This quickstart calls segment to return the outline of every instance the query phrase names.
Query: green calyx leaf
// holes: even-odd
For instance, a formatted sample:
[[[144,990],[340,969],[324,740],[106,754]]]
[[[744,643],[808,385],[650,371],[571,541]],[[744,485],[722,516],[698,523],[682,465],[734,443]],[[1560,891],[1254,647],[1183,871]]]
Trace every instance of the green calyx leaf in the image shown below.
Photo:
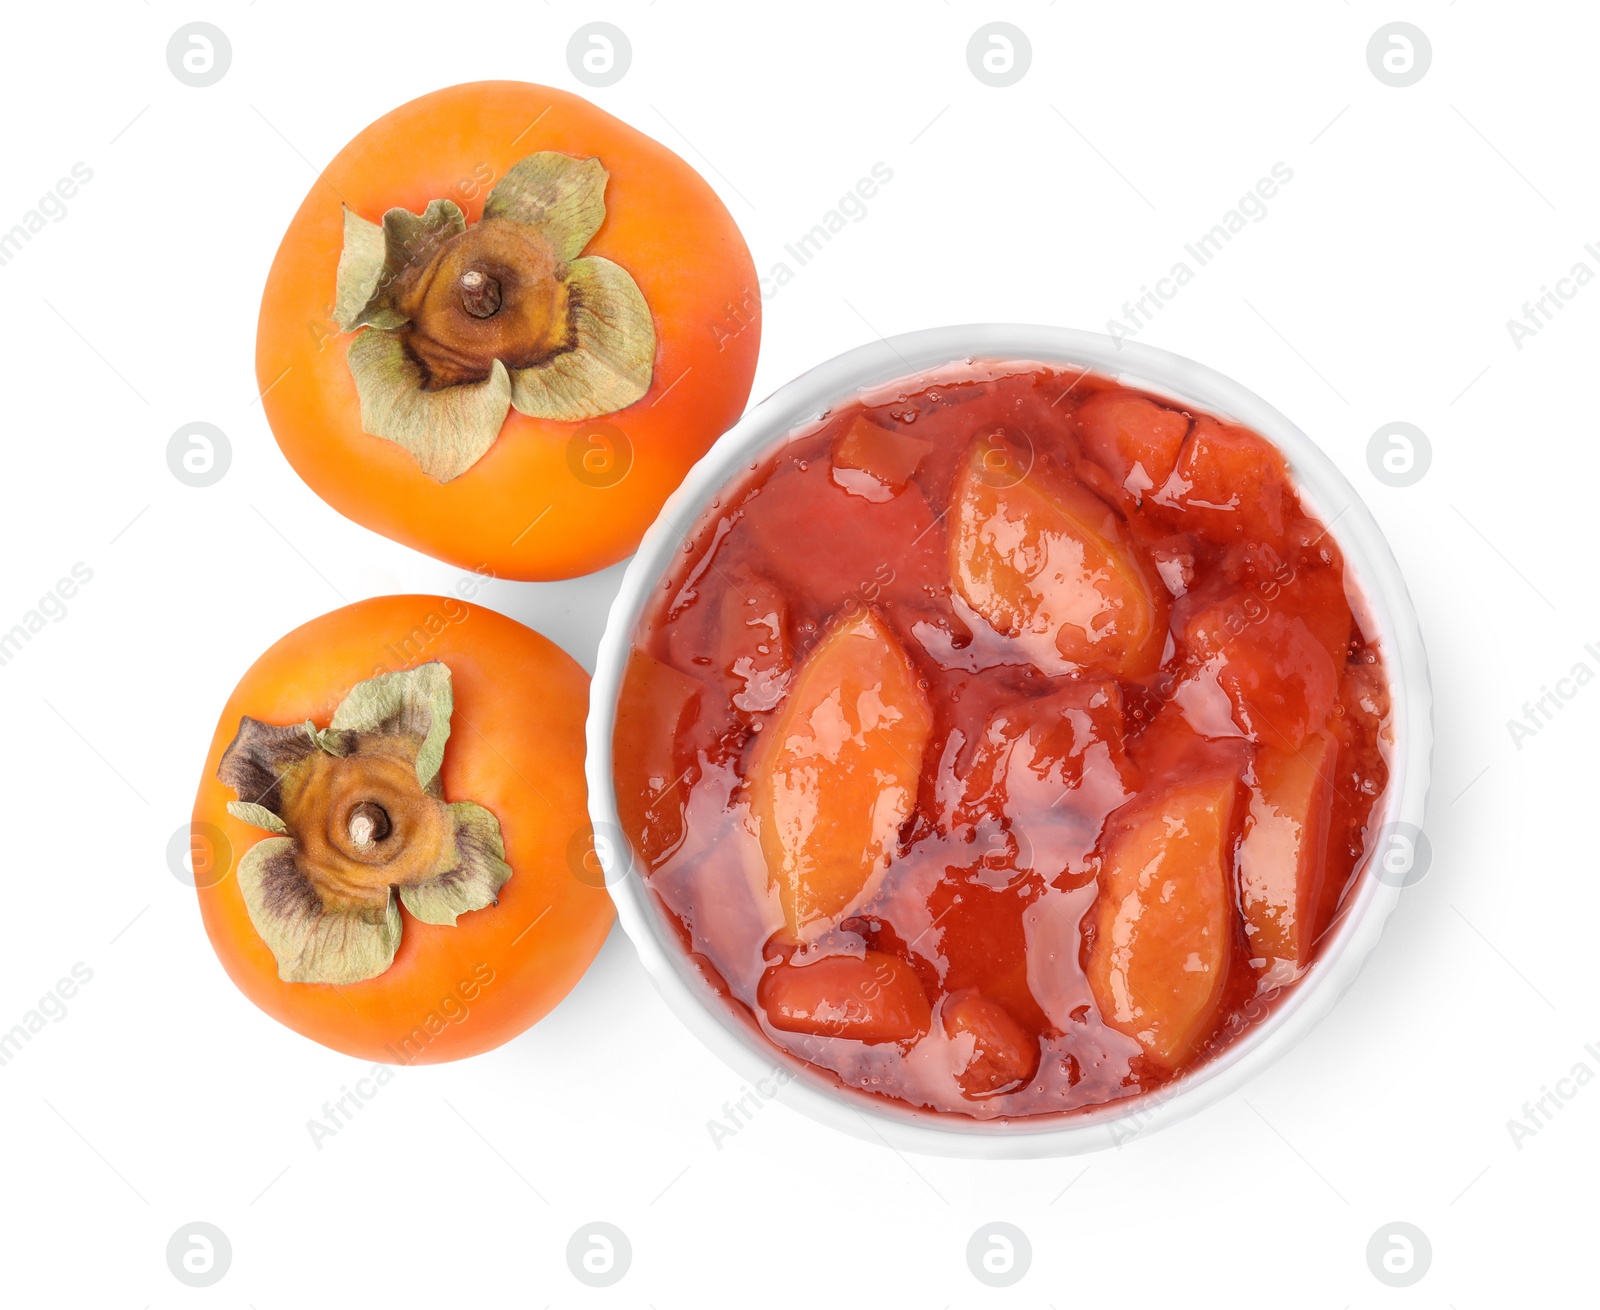
[[[587,257],[570,263],[567,281],[574,341],[572,348],[540,364],[511,372],[511,404],[520,412],[534,418],[577,421],[616,412],[639,400],[650,388],[657,339],[647,303],[630,273],[611,261],[600,257]]]
[[[465,218],[459,207],[449,199],[432,200],[420,216],[400,207],[386,211],[381,227],[345,210],[345,240],[336,281],[335,318],[342,332],[364,326],[390,330],[403,327],[409,318],[396,301],[399,290],[405,285],[407,271],[424,269],[442,244],[467,230]]]
[[[401,939],[401,917],[392,892],[382,908],[334,909],[327,906],[299,866],[293,839],[275,836],[254,844],[238,864],[238,881],[251,922],[276,959],[280,978],[285,982],[345,985],[381,976],[390,966]]]
[[[230,815],[252,825],[283,835],[288,831],[284,820],[271,810],[262,805],[240,801],[231,801],[226,808]]]
[[[425,792],[433,783],[441,766],[453,711],[453,691],[450,668],[438,660],[411,669],[383,674],[356,684],[335,711],[329,731],[411,737],[418,742],[416,758],[417,779]]]
[[[400,888],[400,898],[408,912],[425,923],[454,926],[459,915],[495,904],[500,890],[513,873],[504,859],[504,848],[499,822],[491,812],[471,802],[456,802],[449,806],[455,826],[453,851],[447,852],[443,861],[453,866],[427,882]]]
[[[441,482],[452,481],[478,461],[498,437],[511,403],[511,379],[504,365],[496,359],[489,377],[479,383],[466,383],[431,392],[424,390],[422,370],[397,335],[369,328],[353,339],[347,357],[359,394],[363,431],[402,446],[416,459],[423,472]]]
[[[335,317],[344,331],[366,328],[350,344],[347,359],[359,393],[363,431],[408,450],[425,474],[445,483],[468,471],[495,443],[511,408],[536,419],[575,423],[617,412],[640,400],[651,386],[656,349],[655,325],[639,285],[624,268],[600,256],[578,257],[604,223],[608,172],[600,160],[542,150],[513,164],[486,199],[482,219],[531,228],[539,235],[528,247],[553,252],[556,263],[526,274],[536,295],[565,293],[564,328],[516,345],[483,333],[500,329],[475,326],[500,313],[499,290],[455,309],[438,271],[471,260],[474,238],[439,257],[442,246],[469,231],[461,210],[449,200],[434,200],[420,216],[402,208],[390,209],[379,226],[345,210],[345,237],[335,297]],[[468,269],[475,277],[499,277],[485,267]],[[424,359],[449,362],[431,375]],[[515,277],[505,283],[515,305]],[[507,357],[524,366],[508,371]]]
[[[311,742],[318,750],[336,757],[341,757],[349,752],[350,744],[344,734],[332,729],[318,730],[313,721],[308,719],[304,724],[304,728]]]
[[[347,207],[343,207],[344,239],[337,275],[334,317],[342,332],[351,330],[375,295],[384,272],[386,251],[383,227],[359,216]]]
[[[282,809],[281,783],[285,775],[318,748],[302,726],[273,726],[247,716],[241,719],[237,734],[222,756],[217,773],[218,779],[236,792],[240,801],[232,803],[248,806],[252,816],[257,809],[277,819]],[[271,824],[259,822],[257,817],[240,814],[247,822],[271,829]]]
[[[401,902],[419,922],[454,927],[460,915],[492,906],[511,875],[498,818],[480,804],[443,801],[440,774],[454,710],[452,671],[438,660],[361,681],[342,700],[325,730],[311,722],[279,727],[245,717],[218,767],[218,777],[240,795],[226,807],[231,816],[276,834],[249,847],[236,872],[251,922],[273,954],[285,982],[348,984],[376,977],[389,969],[402,936]],[[439,832],[436,821],[448,825],[437,858],[429,845],[426,860],[410,864],[405,844],[393,849],[363,875],[351,862],[381,851],[349,830],[363,851],[330,856],[324,835],[329,821],[348,823],[350,798],[336,812],[315,798],[328,795],[328,778],[362,778],[363,757],[413,761],[419,794],[387,792],[375,781],[363,804],[385,826],[374,841],[404,841],[406,832]],[[318,838],[306,841],[290,824],[313,826]],[[390,829],[383,807],[392,815],[409,817]],[[320,758],[321,751],[339,758],[342,764]]]
[[[483,218],[505,218],[540,228],[563,261],[577,257],[602,225],[605,215],[604,193],[610,175],[598,158],[581,159],[549,150],[530,155],[511,167],[486,199]]]

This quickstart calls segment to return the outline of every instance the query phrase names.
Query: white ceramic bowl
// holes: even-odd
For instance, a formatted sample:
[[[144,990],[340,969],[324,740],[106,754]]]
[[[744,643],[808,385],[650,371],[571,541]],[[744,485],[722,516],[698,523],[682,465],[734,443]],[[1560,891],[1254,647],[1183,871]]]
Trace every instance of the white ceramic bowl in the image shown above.
[[[1431,695],[1421,631],[1397,564],[1369,511],[1330,460],[1293,423],[1248,390],[1198,363],[1161,350],[1079,330],[986,323],[921,330],[857,347],[805,373],[753,408],[699,461],[669,500],[628,566],[600,645],[587,726],[588,802],[607,882],[624,928],[669,1007],[761,1096],[776,1098],[849,1134],[924,1153],[981,1157],[1037,1157],[1072,1154],[1116,1144],[1187,1116],[1226,1095],[1283,1053],[1328,1012],[1355,977],[1401,893],[1404,877],[1381,876],[1370,853],[1349,910],[1304,978],[1268,1017],[1204,1065],[1153,1093],[1073,1115],[996,1122],[928,1112],[842,1088],[767,1042],[700,981],[621,840],[612,776],[613,720],[623,672],[642,610],[700,515],[722,488],[783,442],[790,433],[867,389],[952,362],[970,359],[1084,366],[1123,382],[1247,426],[1275,442],[1287,458],[1303,502],[1330,530],[1364,599],[1358,615],[1380,649],[1391,682],[1393,736],[1388,791],[1374,817],[1374,833],[1421,829],[1432,752]]]

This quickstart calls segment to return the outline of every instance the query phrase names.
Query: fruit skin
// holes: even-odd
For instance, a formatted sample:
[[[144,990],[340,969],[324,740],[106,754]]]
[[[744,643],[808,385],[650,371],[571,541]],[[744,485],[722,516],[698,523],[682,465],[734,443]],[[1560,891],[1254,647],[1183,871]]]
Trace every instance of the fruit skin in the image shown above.
[[[215,778],[218,763],[245,713],[277,725],[314,720],[322,727],[350,686],[375,674],[440,659],[451,668],[455,708],[441,773],[445,798],[470,798],[497,815],[513,873],[495,905],[463,915],[455,928],[422,923],[405,912],[401,944],[389,971],[348,987],[282,982],[270,951],[253,927],[232,872],[197,890],[205,927],[224,969],[246,996],[276,1020],[332,1049],[366,1060],[405,1064],[442,1062],[484,1052],[520,1034],[554,1007],[581,978],[605,939],[615,912],[598,877],[586,884],[574,874],[568,850],[588,829],[583,763],[588,677],[577,663],[545,637],[494,612],[448,597],[405,595],[371,599],[330,612],[294,630],[267,650],[246,672],[222,712],[201,776],[192,822],[220,828],[231,846],[233,866],[255,842],[270,835],[226,813],[234,792]]]
[[[1240,783],[1233,773],[1220,773],[1160,789],[1130,815],[1106,851],[1094,913],[1096,932],[1087,970],[1092,990],[1105,1021],[1138,1041],[1147,1057],[1168,1070],[1185,1062],[1207,1031],[1222,995],[1233,940],[1233,832]]]
[[[329,163],[292,220],[269,273],[259,318],[256,363],[265,412],[283,453],[308,485],[339,512],[374,531],[460,567],[518,580],[564,579],[608,566],[629,554],[687,470],[744,409],[754,372],[760,336],[760,288],[747,247],[731,216],[702,177],[665,147],[573,94],[518,81],[461,84],[412,100],[366,128]],[[362,431],[357,390],[345,358],[351,336],[338,333],[331,317],[343,232],[342,202],[373,222],[394,206],[418,213],[434,198],[450,198],[474,224],[492,187],[513,163],[540,149],[599,158],[609,171],[605,221],[583,254],[604,256],[623,266],[640,286],[656,324],[658,345],[650,391],[629,408],[581,424],[535,420],[512,410],[491,450],[463,475],[443,485],[422,472],[411,453]],[[618,433],[626,438],[632,456],[621,453]]]

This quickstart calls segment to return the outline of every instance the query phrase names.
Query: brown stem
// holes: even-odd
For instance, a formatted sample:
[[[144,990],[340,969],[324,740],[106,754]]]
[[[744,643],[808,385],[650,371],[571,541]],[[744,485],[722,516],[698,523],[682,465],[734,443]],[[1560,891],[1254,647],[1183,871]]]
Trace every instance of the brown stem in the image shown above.
[[[501,303],[501,288],[498,281],[477,270],[469,270],[461,275],[459,280],[462,306],[469,315],[482,320],[491,317],[499,310]]]
[[[352,808],[347,821],[347,830],[351,841],[357,848],[364,848],[387,837],[391,830],[391,822],[388,813],[380,806],[371,802],[363,802]]]

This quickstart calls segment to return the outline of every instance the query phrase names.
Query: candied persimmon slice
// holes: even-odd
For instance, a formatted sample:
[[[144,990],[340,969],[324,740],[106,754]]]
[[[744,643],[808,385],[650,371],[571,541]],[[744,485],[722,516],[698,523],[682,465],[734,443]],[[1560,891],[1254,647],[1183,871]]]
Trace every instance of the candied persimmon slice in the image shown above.
[[[1125,707],[1121,688],[1114,679],[1069,679],[1049,694],[1024,700],[1006,699],[991,713],[971,744],[970,759],[959,772],[960,789],[951,819],[971,823],[978,809],[992,808],[996,814],[1009,816],[1016,805],[1034,802],[1051,807],[1083,782],[1086,775],[1104,767],[1122,777],[1127,771],[1124,746]]]
[[[1182,637],[1192,654],[1209,665],[1233,706],[1237,725],[1259,743],[1297,751],[1309,735],[1324,728],[1338,695],[1339,670],[1322,636],[1281,597],[1268,601],[1256,593],[1240,589],[1198,606],[1182,622]]]
[[[945,789],[950,801],[943,820],[984,830],[985,822],[1005,828],[1016,846],[1018,867],[1035,869],[1046,879],[1092,873],[1094,855],[1106,818],[1130,799],[1137,786],[1124,746],[1124,700],[1115,680],[1073,679],[1049,695],[1006,704],[993,713],[975,738],[959,790]]]
[[[918,601],[943,582],[947,572],[940,520],[914,481],[882,501],[851,493],[835,481],[831,460],[788,460],[741,506],[741,516],[728,535],[729,544],[756,551],[773,580],[791,596],[804,598],[826,612],[849,604]]]
[[[1120,389],[1097,392],[1076,409],[1074,420],[1084,453],[1112,475],[1123,488],[1137,496],[1164,486],[1175,468],[1191,423],[1187,415],[1160,405],[1147,398]]]
[[[681,619],[668,632],[666,654],[669,661],[716,686],[733,708],[747,715],[764,712],[777,705],[787,684],[792,662],[788,627],[789,605],[783,591],[765,576],[749,568],[736,566],[719,571],[720,589],[687,599]]]
[[[924,754],[932,728],[931,710],[917,671],[889,628],[871,611],[865,610],[832,626],[800,668],[788,698],[761,735],[748,772],[750,806],[770,880],[775,885],[790,935],[802,939],[825,927],[861,897],[886,866],[898,840],[898,829],[914,807]]]
[[[846,489],[871,499],[885,499],[908,484],[932,446],[930,442],[885,428],[860,414],[832,442],[831,455],[836,481]],[[873,485],[868,485],[852,474],[865,476]]]
[[[1021,1023],[1043,1027],[1046,1017],[1034,999],[1028,984],[1027,937],[1021,914],[1042,890],[1041,879],[1009,870],[986,879],[980,865],[978,870],[945,865],[945,876],[926,893],[920,916],[897,915],[899,886],[885,901],[886,919],[906,923],[905,936],[913,942],[918,952],[936,962],[942,988],[950,995],[974,989]],[[911,925],[925,922],[926,930]],[[914,871],[905,881],[916,881]]]
[[[1282,590],[1286,605],[1303,619],[1313,634],[1329,653],[1337,665],[1342,667],[1349,655],[1354,624],[1350,602],[1346,595],[1342,570],[1338,568],[1300,566]]]
[[[949,995],[940,1010],[945,1034],[954,1041],[970,1036],[970,1050],[961,1042],[962,1067],[954,1075],[965,1096],[975,1099],[1017,1089],[1031,1079],[1039,1064],[1039,1046],[1005,1008],[972,989]]]
[[[995,432],[974,441],[953,488],[949,558],[952,583],[962,599],[999,633],[1013,639],[1043,672],[1097,672],[1129,677],[1150,673],[1159,665],[1164,637],[1166,604],[1164,589],[1152,583],[1114,510],[1070,476],[1030,461],[1025,450]]]
[[[1332,800],[1336,745],[1330,737],[1318,734],[1309,738],[1298,752],[1262,746],[1255,762],[1255,777],[1239,850],[1239,896],[1251,955],[1269,969],[1274,961],[1285,961],[1294,974],[1308,964],[1312,954],[1315,911],[1326,853]]]
[[[927,1033],[931,1024],[931,1008],[925,991],[912,966],[893,954],[868,949],[862,956],[830,955],[806,964],[783,962],[766,972],[758,987],[757,1001],[772,1026],[783,1031],[856,1040],[868,1044],[912,1041]]]
[[[1284,537],[1287,505],[1291,496],[1286,463],[1278,449],[1249,430],[1202,415],[1194,419],[1171,476],[1158,491],[1157,500],[1181,511],[1180,525],[1217,541],[1232,541],[1246,537],[1277,543]]]
[[[745,713],[760,713],[773,709],[781,700],[791,674],[791,653],[787,630],[788,604],[782,592],[768,580],[750,575],[729,586],[720,600],[719,633],[724,671],[742,687],[731,695],[732,706]]]
[[[1205,1036],[1223,991],[1231,947],[1233,899],[1230,887],[1233,819],[1239,783],[1232,773],[1220,773],[1165,789],[1131,816],[1107,850],[1100,876],[1100,893],[1093,913],[1096,933],[1086,972],[1104,1022],[1136,1039],[1149,1059],[1169,1069],[1184,1063]]]
[[[640,648],[631,653],[619,696],[613,735],[613,751],[619,816],[624,830],[650,864],[678,844],[683,834],[683,813],[688,787],[679,739],[708,689],[703,682],[661,661]]]

